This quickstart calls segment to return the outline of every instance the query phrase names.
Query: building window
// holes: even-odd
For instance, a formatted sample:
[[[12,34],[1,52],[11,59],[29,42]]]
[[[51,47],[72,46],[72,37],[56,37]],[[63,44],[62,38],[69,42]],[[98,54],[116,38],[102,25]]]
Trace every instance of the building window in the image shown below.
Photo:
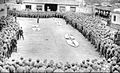
[[[28,10],[31,10],[31,5],[26,5],[26,9]]]
[[[65,12],[65,6],[60,6],[59,12],[60,11],[61,12]]]
[[[114,14],[114,21],[116,21],[116,16]]]
[[[36,10],[42,11],[42,5],[37,5],[36,8]]]
[[[70,7],[70,11],[72,12],[76,12],[76,7]]]

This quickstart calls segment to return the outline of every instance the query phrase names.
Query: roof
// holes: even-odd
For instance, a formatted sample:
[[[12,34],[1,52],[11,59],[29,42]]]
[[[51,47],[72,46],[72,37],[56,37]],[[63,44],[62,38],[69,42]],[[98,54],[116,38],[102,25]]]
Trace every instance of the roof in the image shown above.
[[[120,8],[117,8],[113,10],[112,13],[115,13],[120,14]]]
[[[115,12],[120,12],[120,8],[118,8],[116,9],[112,10]]]
[[[98,6],[94,7],[102,10],[107,10],[111,11],[112,9],[112,7],[106,6]]]
[[[42,4],[48,3],[57,4],[61,4],[74,5],[79,5],[79,3],[75,0],[23,0],[23,3],[44,3]]]

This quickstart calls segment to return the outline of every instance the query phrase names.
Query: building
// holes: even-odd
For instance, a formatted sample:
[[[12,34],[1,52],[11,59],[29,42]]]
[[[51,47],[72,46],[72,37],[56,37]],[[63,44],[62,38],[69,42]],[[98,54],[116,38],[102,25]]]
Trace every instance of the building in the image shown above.
[[[99,5],[95,6],[94,7],[94,11],[96,16],[99,16],[105,18],[109,18],[111,13],[111,10],[114,8],[112,6],[108,6]]]
[[[52,11],[65,12],[69,11],[74,12],[78,12],[79,10],[79,4],[84,1],[80,0],[13,0],[15,1],[12,0],[13,3],[14,1],[17,2],[17,3],[13,5],[14,4],[9,4],[12,10],[13,6],[14,7],[18,10],[28,10],[31,11],[29,10],[36,11]]]
[[[116,24],[120,25],[120,8],[116,9],[114,9],[111,14],[111,22],[114,24]]]

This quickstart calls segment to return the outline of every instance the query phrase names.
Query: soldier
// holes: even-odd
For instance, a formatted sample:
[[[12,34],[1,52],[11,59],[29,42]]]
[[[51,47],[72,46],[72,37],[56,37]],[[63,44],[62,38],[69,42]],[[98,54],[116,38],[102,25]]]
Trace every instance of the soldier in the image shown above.
[[[24,62],[24,58],[22,57],[21,56],[19,62],[22,64]]]
[[[30,73],[37,73],[38,69],[35,65],[31,70],[30,68]]]
[[[21,40],[21,36],[24,41],[24,38],[22,26],[19,30],[20,38]]]
[[[107,59],[111,58],[110,57],[111,47],[108,47],[107,50],[105,57]]]
[[[6,43],[3,45],[3,56],[7,57],[7,51],[8,51]]]
[[[2,68],[1,73],[5,73],[3,72],[8,73],[9,73],[9,70],[5,68]]]
[[[14,66],[12,65],[10,65],[9,68],[10,73],[15,73],[16,71]]]
[[[24,73],[25,72],[25,68],[21,65],[19,65],[16,70],[17,73]]]
[[[11,41],[11,47],[10,45],[11,49],[12,52],[15,51],[17,52],[17,40],[13,37]]]
[[[49,65],[48,65],[45,71],[47,73],[53,73],[53,68]]]
[[[16,12],[14,18],[15,16],[15,22],[17,22],[17,14]]]
[[[65,72],[71,72],[69,73],[74,72],[71,68],[70,64],[68,67],[67,65],[67,70],[66,68]]]
[[[30,66],[26,65],[24,66],[25,70],[25,73],[29,73],[30,71]]]
[[[45,64],[40,63],[40,65],[37,71],[39,73],[45,73],[46,68],[47,67],[43,65]]]
[[[55,68],[54,72],[64,72],[62,69],[62,65],[60,63],[56,63],[56,70]]]
[[[39,67],[40,61],[41,60],[37,59],[34,65],[34,66]]]
[[[39,16],[37,16],[37,23],[39,23]]]

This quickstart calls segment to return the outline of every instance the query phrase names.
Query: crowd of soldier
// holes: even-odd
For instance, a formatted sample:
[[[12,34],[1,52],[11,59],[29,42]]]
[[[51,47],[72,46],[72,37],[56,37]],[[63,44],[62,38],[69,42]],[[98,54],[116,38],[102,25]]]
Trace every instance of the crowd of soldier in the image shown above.
[[[49,18],[54,17],[61,18],[65,19],[67,24],[69,24],[82,33],[85,38],[89,39],[87,40],[91,42],[91,44],[95,45],[96,50],[100,53],[100,55],[105,57],[107,59],[105,60],[110,60],[113,67],[117,67],[119,62],[120,62],[120,48],[119,46],[115,44],[116,34],[120,32],[118,29],[118,31],[111,28],[103,24],[98,17],[93,17],[93,16],[81,13],[69,13],[71,12],[66,13],[50,12],[44,12],[44,13],[42,12],[38,14],[39,13],[33,13],[35,12],[28,13],[16,12],[18,16],[23,17],[28,17],[37,18],[39,16],[41,18]],[[118,71],[120,70],[118,68],[114,68]],[[13,15],[14,13],[12,12],[9,14]]]
[[[91,43],[91,44],[95,45],[96,50],[101,53],[100,54],[100,55],[105,57],[107,61],[108,60],[112,60],[111,61],[116,63],[116,66],[119,61],[120,63],[120,46],[116,45],[115,43],[115,39],[116,39],[115,35],[120,32],[118,29],[118,31],[113,29],[108,26],[107,26],[102,23],[101,22],[99,18],[84,14],[80,14],[80,12],[78,16],[78,14],[71,13],[67,13],[67,18],[64,18],[68,21],[69,21],[68,23],[72,25],[74,28],[79,30]],[[118,71],[120,70],[118,69],[117,69]]]
[[[8,58],[11,56],[12,52],[16,52],[17,50],[17,41],[20,37],[20,32],[21,30],[18,23],[15,22],[13,17],[12,16],[8,16],[6,17],[2,17],[0,20],[0,26],[3,26],[1,27],[0,36],[0,59],[3,60],[7,57]]]
[[[111,72],[110,67],[109,68],[110,64],[108,62],[111,62],[109,61],[107,62],[105,59],[101,60],[94,59],[92,60],[88,59],[83,61],[80,63],[73,63],[65,62],[67,63],[57,62],[57,63],[52,60],[49,61],[46,59],[43,61],[39,59],[35,60],[30,59],[32,58],[24,59],[23,57],[19,57],[21,58],[16,60],[14,59],[12,59],[5,62],[0,61],[0,72],[4,72],[17,73],[15,72],[20,73],[50,73],[63,72],[67,73],[82,72],[86,72],[90,73],[95,72]]]

